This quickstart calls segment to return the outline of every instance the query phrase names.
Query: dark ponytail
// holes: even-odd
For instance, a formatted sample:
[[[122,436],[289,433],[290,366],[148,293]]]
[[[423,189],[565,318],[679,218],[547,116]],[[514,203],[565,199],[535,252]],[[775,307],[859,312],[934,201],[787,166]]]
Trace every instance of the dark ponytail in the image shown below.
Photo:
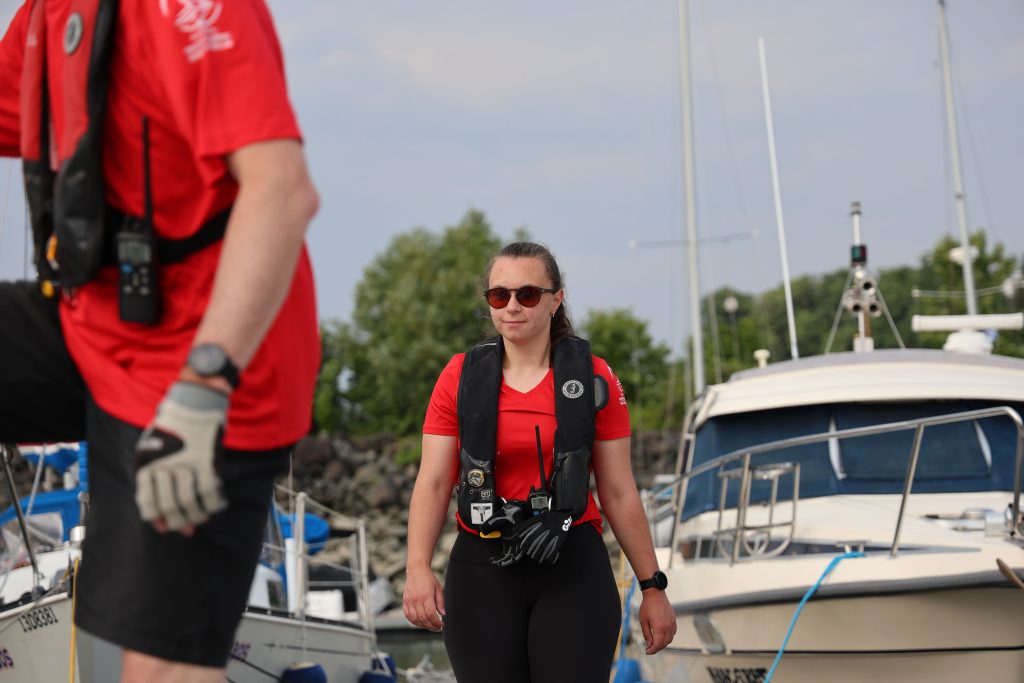
[[[545,246],[531,242],[514,242],[506,246],[489,261],[483,277],[483,287],[489,286],[489,276],[495,261],[500,257],[519,258],[534,258],[541,261],[551,282],[551,288],[557,291],[564,288],[562,275],[554,256]],[[565,297],[556,311],[552,319],[550,331],[550,338],[552,350],[563,338],[576,335],[570,318]]]

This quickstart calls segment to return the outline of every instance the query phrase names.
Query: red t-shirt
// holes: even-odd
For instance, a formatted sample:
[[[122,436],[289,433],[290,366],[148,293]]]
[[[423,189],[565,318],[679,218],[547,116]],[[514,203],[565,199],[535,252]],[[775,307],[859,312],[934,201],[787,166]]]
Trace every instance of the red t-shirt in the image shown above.
[[[525,393],[517,391],[503,382],[499,393],[495,469],[496,495],[503,498],[526,500],[532,487],[540,488],[540,476],[534,425],[539,425],[546,477],[550,476],[553,466],[554,431],[556,426],[555,413],[554,372],[550,369],[537,386]],[[427,409],[423,430],[425,434],[459,437],[457,405],[458,386],[465,354],[456,354],[448,363],[436,383]],[[610,440],[629,436],[631,432],[627,404],[621,385],[604,359],[593,356],[593,372],[608,381],[610,395],[607,406],[596,414],[595,440]],[[573,525],[590,521],[600,533],[602,526],[600,513],[591,492],[586,512]],[[453,485],[458,479],[458,463],[456,459],[452,474]]]
[[[143,214],[141,117],[149,117],[151,183],[156,231],[167,238],[192,235],[204,221],[233,203],[238,188],[226,165],[226,155],[248,144],[273,139],[302,139],[287,96],[282,56],[270,16],[263,0],[216,1],[205,6],[162,0],[121,0],[108,91],[103,157],[107,202],[129,214]],[[66,343],[99,407],[122,420],[141,427],[152,418],[157,404],[181,370],[209,298],[221,248],[220,243],[193,255],[183,263],[160,267],[163,315],[156,327],[124,323],[119,320],[116,269],[108,266],[60,306]],[[303,250],[286,300],[255,357],[243,371],[240,387],[232,396],[224,444],[239,449],[264,449],[294,442],[309,430],[311,402],[320,353],[312,271],[307,253]],[[27,37],[28,2],[15,17],[0,48],[0,153],[18,155],[21,68]],[[69,157],[76,141],[66,130],[62,83],[63,47],[70,0],[46,0],[47,62],[53,126],[59,160]]]

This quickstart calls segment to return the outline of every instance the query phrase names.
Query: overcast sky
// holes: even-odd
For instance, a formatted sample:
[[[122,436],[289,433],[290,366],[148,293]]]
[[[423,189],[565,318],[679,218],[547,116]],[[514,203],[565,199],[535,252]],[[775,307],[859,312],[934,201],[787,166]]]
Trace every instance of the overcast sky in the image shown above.
[[[629,307],[648,322],[655,337],[678,349],[689,322],[685,251],[680,245],[644,246],[683,238],[678,10],[675,0],[570,0],[539,2],[270,0],[286,56],[292,101],[299,116],[322,206],[310,233],[322,317],[348,319],[362,271],[398,234],[419,226],[436,231],[456,223],[470,207],[482,210],[505,239],[521,226],[552,248],[566,273],[568,299],[578,321],[589,308]],[[790,267],[793,275],[823,273],[845,265],[850,238],[849,203],[864,203],[863,232],[875,267],[912,263],[943,234],[956,232],[939,60],[936,0],[724,0],[690,2],[700,237],[746,236],[704,244],[701,255],[703,292],[727,285],[755,293],[776,285],[781,279],[756,40],[765,37]],[[1024,251],[1024,226],[1016,201],[1024,188],[1024,6],[1020,0],[950,0],[948,9],[969,220],[1019,255]],[[24,222],[17,169],[6,163],[2,168],[4,224],[0,242],[0,276],[22,274]],[[5,22],[18,2],[0,0]]]

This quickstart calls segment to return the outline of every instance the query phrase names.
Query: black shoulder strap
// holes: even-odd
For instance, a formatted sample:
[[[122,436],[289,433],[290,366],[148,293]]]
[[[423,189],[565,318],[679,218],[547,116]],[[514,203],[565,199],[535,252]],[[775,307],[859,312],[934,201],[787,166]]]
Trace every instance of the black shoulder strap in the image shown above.
[[[459,383],[457,402],[461,448],[475,459],[492,462],[496,447],[497,415],[498,401],[502,379],[502,363],[503,349],[501,337],[492,337],[473,347],[466,353]]]
[[[102,263],[104,244],[102,230],[106,205],[102,169],[102,137],[106,115],[107,97],[116,31],[119,0],[98,0],[89,55],[87,90],[88,127],[77,143],[73,154],[63,162],[57,176],[54,197],[54,226],[57,236],[57,260],[60,265],[59,277],[63,286],[78,286],[92,279]]]
[[[554,373],[555,409],[558,427],[555,436],[555,453],[568,453],[590,446],[594,438],[596,405],[594,392],[593,365],[589,341],[575,337],[563,338],[555,347],[553,361]]]

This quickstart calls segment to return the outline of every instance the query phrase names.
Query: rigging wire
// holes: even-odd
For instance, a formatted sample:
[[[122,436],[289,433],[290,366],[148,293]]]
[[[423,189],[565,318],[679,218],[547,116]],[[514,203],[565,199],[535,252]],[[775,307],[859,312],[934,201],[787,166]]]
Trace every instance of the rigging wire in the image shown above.
[[[726,142],[736,198],[740,213],[740,220],[745,230],[744,235],[753,238],[747,245],[748,258],[757,281],[764,282],[763,265],[758,257],[754,242],[760,235],[759,229],[752,226],[740,172],[734,137],[730,123],[731,119],[722,89],[719,85],[722,81],[715,46],[718,41],[713,22],[703,21],[706,30],[710,67],[712,77],[711,88],[715,95],[715,102],[719,111],[718,119],[721,123]],[[768,339],[771,334],[764,298],[756,295],[752,298],[756,311],[760,346],[768,347]],[[707,16],[705,1],[696,2],[701,16]],[[740,359],[736,359],[742,368],[747,365]]]
[[[842,311],[845,306],[843,298],[841,296],[839,302],[824,352],[825,355],[829,354],[836,335],[839,323],[841,319]],[[851,283],[853,276],[853,269],[851,269],[848,274],[847,278],[842,290],[845,294]]]
[[[13,164],[9,161],[6,163],[7,169],[2,202],[0,205],[0,246],[2,246],[5,231],[7,211],[8,207],[9,190]]]
[[[994,241],[998,238],[999,232],[992,212],[978,149],[974,139],[974,134],[965,100],[965,95],[961,100],[962,117],[967,130],[968,146],[971,151],[971,157],[973,161],[977,178],[977,187],[981,196],[982,204],[987,221],[986,226],[989,230]],[[965,90],[960,86],[960,92]]]
[[[973,127],[970,120],[965,83],[958,75],[958,61],[953,58],[954,51],[953,38],[947,33],[947,41],[950,54],[950,67],[952,71],[951,77],[956,91],[961,92],[961,97],[954,99],[967,131],[968,145],[970,149],[977,181],[975,184],[980,194],[984,211],[987,221],[986,226],[991,230],[994,239],[998,234],[998,229],[992,212],[981,162],[979,150],[974,138]]]

